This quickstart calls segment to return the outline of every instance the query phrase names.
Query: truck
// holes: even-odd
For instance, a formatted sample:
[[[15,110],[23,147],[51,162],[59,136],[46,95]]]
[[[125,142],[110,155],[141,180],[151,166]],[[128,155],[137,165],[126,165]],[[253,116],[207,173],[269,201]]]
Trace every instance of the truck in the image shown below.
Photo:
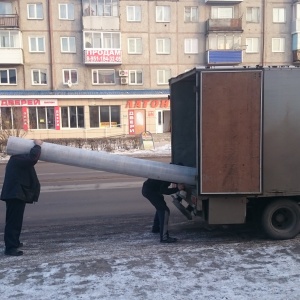
[[[173,203],[188,217],[190,213],[201,216],[208,224],[241,224],[252,221],[254,225],[260,225],[268,237],[274,239],[290,239],[296,237],[300,230],[300,68],[289,66],[254,67],[195,68],[169,80],[171,109],[171,141],[172,163],[191,167],[196,169],[195,185],[187,185],[187,191],[181,196],[174,198]]]

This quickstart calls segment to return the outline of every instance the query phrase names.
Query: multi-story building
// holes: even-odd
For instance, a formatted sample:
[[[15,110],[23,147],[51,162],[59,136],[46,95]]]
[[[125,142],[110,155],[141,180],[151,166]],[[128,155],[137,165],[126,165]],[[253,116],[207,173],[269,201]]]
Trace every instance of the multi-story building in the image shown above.
[[[168,79],[195,67],[238,66],[268,66],[297,65],[300,61],[300,1],[290,0],[168,0],[161,1],[142,0],[21,0],[0,0],[0,85],[1,129],[21,127],[26,131],[29,138],[98,137],[126,134],[138,134],[145,130],[155,133],[170,131],[170,105]]]

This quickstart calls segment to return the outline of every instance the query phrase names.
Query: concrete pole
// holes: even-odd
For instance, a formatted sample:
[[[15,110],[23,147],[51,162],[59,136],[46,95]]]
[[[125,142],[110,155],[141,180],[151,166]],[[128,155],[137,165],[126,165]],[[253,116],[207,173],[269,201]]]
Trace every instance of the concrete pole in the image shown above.
[[[44,142],[42,145],[42,150],[40,160],[49,162],[62,164],[110,172],[123,174],[133,176],[162,180],[177,183],[184,183],[190,185],[196,185],[196,168],[175,165],[135,158],[109,153],[102,151],[94,151]],[[7,154],[12,155],[28,153],[34,144],[32,140],[10,136],[7,145]]]

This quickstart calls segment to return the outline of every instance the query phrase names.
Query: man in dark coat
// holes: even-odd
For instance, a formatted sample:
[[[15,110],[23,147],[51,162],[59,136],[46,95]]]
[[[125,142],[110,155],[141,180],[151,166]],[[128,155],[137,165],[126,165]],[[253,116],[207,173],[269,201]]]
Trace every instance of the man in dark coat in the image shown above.
[[[165,243],[173,243],[178,240],[169,236],[168,229],[168,223],[170,212],[170,210],[166,204],[165,200],[163,195],[169,195],[174,194],[180,190],[184,189],[184,184],[178,184],[177,187],[169,188],[171,183],[164,181],[152,179],[147,179],[144,183],[142,189],[142,195],[149,200],[156,209],[152,230],[153,233],[160,232],[160,242]]]
[[[22,228],[24,214],[26,203],[30,203],[37,202],[40,194],[40,185],[34,166],[39,159],[41,152],[41,146],[43,142],[40,140],[34,140],[34,145],[31,149],[29,154],[12,155],[7,163],[4,181],[0,198],[6,202],[6,220],[4,236],[5,248],[5,255],[19,256],[24,253],[18,249],[24,245],[19,240]]]

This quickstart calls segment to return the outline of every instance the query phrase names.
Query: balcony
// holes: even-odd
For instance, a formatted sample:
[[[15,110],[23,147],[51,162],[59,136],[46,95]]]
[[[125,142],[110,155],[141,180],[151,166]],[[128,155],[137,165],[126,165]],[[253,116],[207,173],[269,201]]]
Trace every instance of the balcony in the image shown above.
[[[210,50],[208,51],[207,52],[207,64],[212,65],[234,65],[242,63],[242,50]]]
[[[83,29],[86,30],[120,30],[120,21],[119,17],[107,16],[83,16],[82,19],[83,25]]]
[[[19,16],[15,14],[5,14],[7,15],[0,14],[0,28],[19,28]]]
[[[90,48],[92,49],[84,50],[84,63],[86,64],[107,65],[118,65],[122,63],[122,50],[118,49],[96,49]]]
[[[206,28],[207,32],[218,32],[223,31],[221,32],[228,31],[243,32],[242,25],[242,19],[240,18],[236,19],[208,19],[206,22]]]
[[[18,48],[0,48],[0,65],[13,64],[23,64],[23,58],[22,49]]]
[[[296,19],[292,20],[291,28],[291,32],[292,34],[298,32],[300,32],[300,19]]]
[[[299,64],[300,62],[300,50],[293,50],[292,53],[293,59],[293,63],[295,63]]]
[[[243,2],[243,0],[205,0],[205,3],[208,4],[237,4]]]

